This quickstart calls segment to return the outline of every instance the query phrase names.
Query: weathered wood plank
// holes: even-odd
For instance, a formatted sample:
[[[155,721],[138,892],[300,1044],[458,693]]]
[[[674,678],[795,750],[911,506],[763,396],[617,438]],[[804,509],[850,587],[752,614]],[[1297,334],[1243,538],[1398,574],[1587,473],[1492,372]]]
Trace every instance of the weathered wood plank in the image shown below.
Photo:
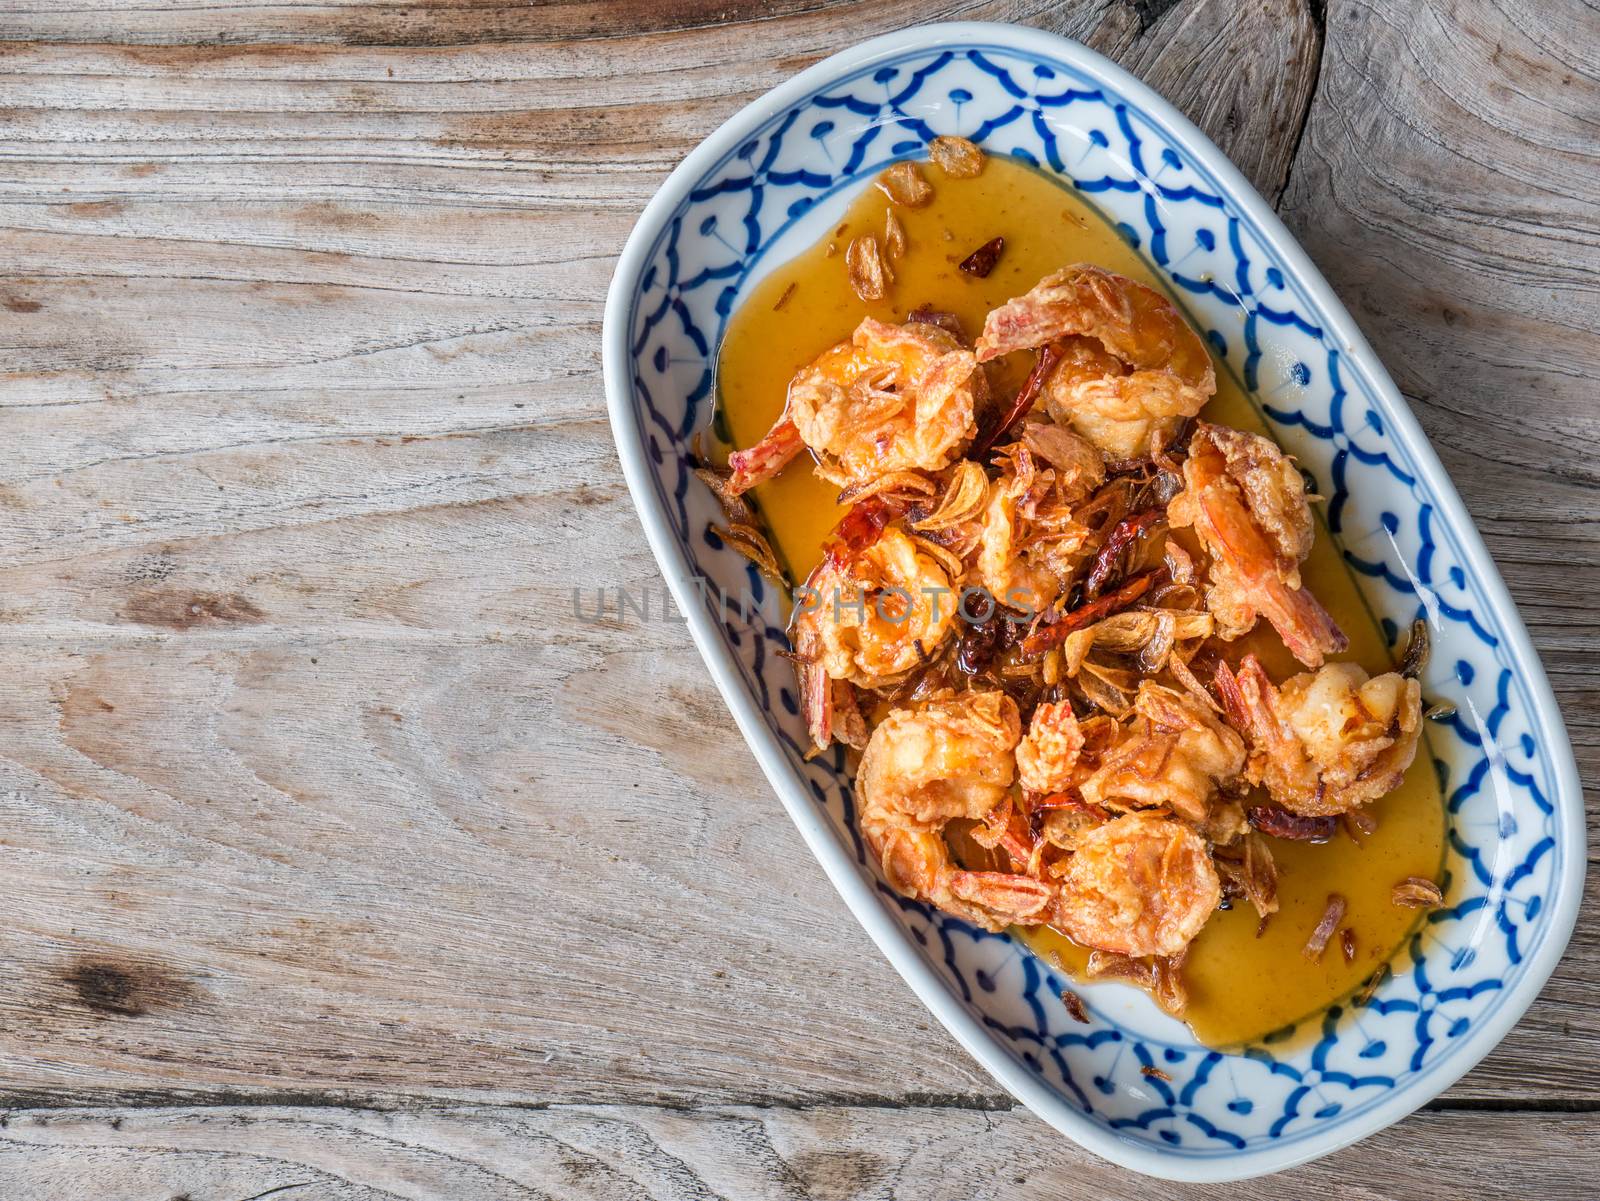
[[[221,8],[151,0],[116,3],[68,1],[7,12],[6,36],[32,40],[124,40],[157,43],[325,43],[384,46],[445,46],[474,43],[631,38],[662,32],[691,31],[705,36],[720,27],[819,12],[835,23],[860,17],[854,0],[587,0],[558,4],[528,4],[507,0],[428,0],[400,5],[388,0],[337,0],[314,7],[257,0]]]
[[[115,43],[206,47],[224,57],[241,47],[338,45],[401,48],[487,47],[521,43],[591,42],[591,54],[662,35],[688,34],[699,47],[748,41],[753,31],[771,33],[782,40],[763,43],[829,52],[881,32],[942,20],[999,20],[1039,25],[1088,41],[1102,38],[1109,52],[1125,52],[1171,10],[1215,9],[1209,23],[1230,22],[1235,7],[1251,11],[1240,23],[1250,34],[1237,48],[1257,51],[1263,62],[1242,72],[1250,78],[1298,37],[1308,6],[1257,0],[1243,6],[1221,6],[1194,0],[990,0],[722,0],[582,0],[554,5],[530,5],[501,0],[437,0],[399,5],[389,0],[334,0],[314,7],[255,0],[224,6],[199,6],[162,0],[135,0],[114,4],[65,0],[59,4],[0,10],[0,40]],[[1275,94],[1263,91],[1261,103],[1240,110],[1242,118],[1271,105]],[[761,65],[745,59],[739,70],[759,69]],[[1170,28],[1153,41],[1176,37]]]
[[[55,1201],[64,1196],[150,1199],[282,1197],[288,1201],[376,1201],[381,1198],[507,1201],[535,1198],[673,1201],[726,1198],[730,1201],[996,1201],[1017,1197],[1138,1197],[1154,1201],[1240,1201],[1331,1195],[1358,1201],[1420,1201],[1540,1197],[1550,1201],[1592,1201],[1593,1146],[1600,1124],[1595,1114],[1420,1113],[1359,1146],[1283,1175],[1221,1186],[1193,1186],[1140,1178],[1087,1154],[1022,1112],[877,1108],[663,1110],[633,1106],[587,1106],[539,1110],[475,1107],[424,1113],[266,1107],[248,1108],[11,1111],[0,1130],[0,1171],[9,1201]]]
[[[1179,4],[1135,4],[1125,0],[936,2],[835,0],[807,6],[721,6],[708,26],[698,5],[514,6],[337,4],[310,9],[247,4],[207,9],[128,6],[110,10],[57,9],[0,17],[0,39],[15,38],[0,62],[29,77],[8,117],[18,135],[32,139],[35,112],[96,113],[93,138],[155,146],[277,141],[281,114],[317,111],[320,139],[393,145],[414,141],[449,151],[496,151],[501,162],[535,159],[564,167],[646,154],[649,168],[669,168],[728,112],[817,59],[875,34],[947,18],[1030,23],[1083,41],[1130,67],[1192,116],[1270,197],[1281,189],[1316,78],[1321,36],[1303,0],[1188,0]],[[631,22],[631,36],[568,44],[617,22]],[[35,46],[55,38],[115,45]],[[396,21],[427,27],[406,37],[394,34]],[[322,41],[383,49],[331,51]],[[107,52],[114,56],[109,69],[85,71]],[[410,131],[431,114],[443,127]],[[782,56],[749,52],[782,45]],[[518,21],[510,33],[495,17]],[[215,101],[226,80],[226,103]]]
[[[602,421],[595,337],[609,264],[642,202],[675,160],[735,107],[818,56],[882,29],[944,15],[1021,17],[1080,36],[1131,64],[1181,103],[1274,195],[1310,85],[1317,32],[1297,4],[1171,7],[1146,29],[1132,4],[822,6],[759,25],[707,24],[709,8],[666,9],[650,37],[498,44],[610,29],[617,6],[561,7],[563,29],[529,27],[537,8],[69,6],[0,14],[7,35],[83,41],[322,41],[356,46],[9,46],[0,58],[6,369],[0,413],[13,454],[0,467],[0,708],[8,741],[0,782],[10,887],[0,1069],[17,1092],[69,1096],[325,1089],[336,1095],[738,1101],[882,1098],[907,1088],[988,1105],[999,1094],[922,1013],[843,912],[783,821],[677,626],[589,629],[570,622],[570,585],[651,585],[656,574],[629,515]],[[1289,214],[1419,405],[1502,562],[1553,670],[1589,781],[1600,769],[1591,637],[1596,555],[1593,271],[1593,61],[1582,61],[1578,8],[1501,29],[1478,6],[1435,14],[1333,6],[1328,91],[1289,190]],[[1591,1098],[1600,944],[1588,920],[1544,1001],[1459,1096]]]

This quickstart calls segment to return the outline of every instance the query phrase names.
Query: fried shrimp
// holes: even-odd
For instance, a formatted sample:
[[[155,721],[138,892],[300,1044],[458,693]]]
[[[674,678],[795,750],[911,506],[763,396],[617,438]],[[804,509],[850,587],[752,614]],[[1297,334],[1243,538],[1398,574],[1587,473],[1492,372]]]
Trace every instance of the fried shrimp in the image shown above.
[[[1210,356],[1197,335],[1166,297],[1137,282],[1094,265],[1080,263],[1047,275],[1027,293],[990,312],[976,348],[980,363],[1018,349],[1032,348],[1069,335],[1084,335],[1099,342],[1116,358],[1133,370],[1168,369],[1207,395],[1216,386]]]
[[[1203,839],[1183,823],[1146,814],[1127,814],[1089,831],[1079,839],[1063,878],[1050,920],[1076,941],[1088,947],[1130,956],[1179,955],[1199,932],[1221,901],[1220,881]]]
[[[1076,782],[1080,754],[1086,739],[1069,703],[1047,703],[1036,706],[1028,730],[1018,745],[1016,755],[1019,782],[1029,793],[1048,794],[1064,792]]]
[[[1321,666],[1325,655],[1345,650],[1348,640],[1316,599],[1303,585],[1299,566],[1312,549],[1314,526],[1306,499],[1304,482],[1292,462],[1267,438],[1202,422],[1194,432],[1183,468],[1185,487],[1168,505],[1168,521],[1174,527],[1192,526],[1211,558],[1207,604],[1216,619],[1218,636],[1230,641],[1251,630],[1258,616],[1265,616],[1298,660],[1311,668]]]
[[[832,347],[799,372],[790,383],[785,413],[758,445],[731,457],[730,489],[735,495],[774,475],[805,447],[813,451],[818,475],[839,487],[862,486],[893,472],[912,470],[934,472],[955,461],[976,433],[975,408],[987,396],[987,385],[973,355],[942,327],[920,322],[892,325],[868,317],[856,329],[851,338]]]
[[[988,929],[1003,929],[1007,924],[1036,922],[1055,894],[1052,886],[1022,874],[962,870],[953,860],[941,830],[954,819],[982,820],[1003,800],[1013,779],[1012,754],[1021,730],[1016,704],[1003,693],[992,691],[935,694],[917,708],[893,710],[872,733],[862,759],[856,785],[862,833],[881,862],[889,884],[905,895],[928,901]]]
[[[1421,701],[1419,682],[1394,672],[1372,677],[1356,664],[1336,663],[1293,677],[1275,688],[1254,655],[1244,658],[1235,676],[1220,664],[1216,682],[1233,720],[1245,731],[1251,746],[1244,774],[1251,783],[1263,785],[1277,804],[1302,817],[1327,817],[1342,814],[1382,797],[1398,786],[1415,756],[1420,735]]]
[[[844,680],[864,688],[886,688],[928,660],[953,630],[957,606],[950,577],[942,563],[899,528],[889,526],[861,550],[826,556],[802,589],[793,620],[792,639],[799,652],[834,680]]]
[[[1100,457],[1073,435],[1056,429],[1049,441],[1055,445],[1069,439],[1081,445],[1088,455],[1062,468],[1040,461],[1026,438],[1003,451],[999,458],[1002,470],[990,489],[988,502],[982,517],[975,566],[976,579],[991,595],[1013,608],[1038,612],[1057,599],[1089,555],[1092,530],[1076,518],[1074,510],[1104,477]],[[1063,453],[1063,446],[1052,445],[1053,452]]]
[[[1165,809],[1189,822],[1205,823],[1219,784],[1235,780],[1245,765],[1245,746],[1238,735],[1191,695],[1146,680],[1141,683],[1134,701],[1135,715],[1112,750],[1102,757],[1098,769],[1080,785],[1083,799],[1110,810]]]
[[[1015,703],[1003,692],[978,690],[962,693],[940,692],[916,708],[893,710],[873,731],[857,777],[865,815],[869,810],[906,824],[931,826],[956,818],[982,819],[1005,795],[1014,778],[1012,752],[1020,736],[1020,720]]]
[[[1053,419],[1083,435],[1111,459],[1131,460],[1163,449],[1173,440],[1184,420],[1198,413],[1208,397],[1169,371],[1137,371],[1122,375],[1120,362],[1091,341],[1081,338],[1065,339],[1061,361],[1047,380],[1044,391],[1045,406]]]
[[[1167,445],[1184,420],[1197,414],[1215,390],[1214,368],[1205,344],[1166,298],[1135,281],[1094,266],[1080,264],[1048,275],[1027,293],[990,312],[976,348],[979,363],[1016,350],[1058,344],[1060,359],[1045,384],[1045,404],[1055,421],[1073,428],[1113,459],[1133,459]]]

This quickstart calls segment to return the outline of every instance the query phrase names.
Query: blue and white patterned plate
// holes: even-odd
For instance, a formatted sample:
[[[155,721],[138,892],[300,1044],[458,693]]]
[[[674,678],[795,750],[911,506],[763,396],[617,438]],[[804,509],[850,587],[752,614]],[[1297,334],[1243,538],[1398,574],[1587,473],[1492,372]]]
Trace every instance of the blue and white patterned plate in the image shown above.
[[[772,785],[846,903],[925,1004],[1013,1095],[1066,1135],[1109,1159],[1150,1174],[1193,1180],[1239,1179],[1304,1162],[1388,1125],[1439,1093],[1493,1047],[1533,1000],[1567,943],[1582,889],[1585,857],[1581,794],[1569,745],[1539,660],[1481,540],[1416,422],[1343,306],[1265,203],[1201,132],[1132,76],[1080,45],[1032,30],[989,24],[933,25],[874,40],[813,67],[740,112],[685,159],[646,209],[618,265],[605,316],[604,359],[611,423],[642,525],[710,671]],[[725,610],[714,598],[763,587],[746,561],[706,532],[718,506],[691,474],[691,439],[711,421],[714,355],[731,312],[762,273],[819,238],[872,176],[900,157],[922,157],[933,135],[960,134],[1054,172],[1098,208],[1161,272],[1329,499],[1329,526],[1390,633],[1426,617],[1435,647],[1424,690],[1459,709],[1431,738],[1447,795],[1450,852],[1447,907],[1430,915],[1369,1004],[1330,1009],[1315,1040],[1224,1055],[1201,1046],[1139,994],[1119,984],[1084,988],[1093,1022],[1076,1024],[1057,999],[1067,981],[1009,937],[990,935],[889,892],[862,851],[840,758],[803,761],[804,729],[777,619]]]

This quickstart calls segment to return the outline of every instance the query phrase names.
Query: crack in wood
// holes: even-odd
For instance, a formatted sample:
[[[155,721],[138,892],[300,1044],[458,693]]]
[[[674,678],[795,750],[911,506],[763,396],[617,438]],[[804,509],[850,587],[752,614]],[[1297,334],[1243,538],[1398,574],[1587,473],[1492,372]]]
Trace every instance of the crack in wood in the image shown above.
[[[1139,24],[1139,31],[1141,35],[1146,33],[1164,16],[1173,9],[1180,6],[1185,0],[1133,0],[1131,6],[1135,11]]]
[[[1327,40],[1326,0],[1304,0],[1315,30],[1315,50],[1311,76],[1311,86],[1294,133],[1283,180],[1271,201],[1274,212],[1279,210],[1291,182],[1315,104],[1322,85],[1323,66]]]

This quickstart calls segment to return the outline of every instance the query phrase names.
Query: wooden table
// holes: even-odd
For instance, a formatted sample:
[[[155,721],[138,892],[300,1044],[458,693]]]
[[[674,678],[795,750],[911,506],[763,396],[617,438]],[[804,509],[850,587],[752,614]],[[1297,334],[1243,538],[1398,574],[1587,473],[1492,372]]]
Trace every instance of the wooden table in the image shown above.
[[[1075,35],[1130,66],[1198,120],[1276,202],[1387,361],[1486,535],[1551,672],[1588,782],[1600,777],[1600,406],[1600,15],[1581,1],[1215,0],[567,3],[530,7],[512,0],[236,0],[0,0],[0,647],[0,1105],[0,1197],[34,1199],[696,1198],[1302,1197],[1594,1197],[1600,1190],[1600,899],[1591,887],[1569,955],[1527,1017],[1486,1062],[1424,1111],[1355,1148],[1270,1182],[1202,1189],[1141,1180],[1083,1153],[1014,1105],[928,1017],[836,900],[740,743],[680,624],[574,620],[572,589],[661,587],[625,492],[604,417],[597,336],[611,265],[639,210],[673,164],[740,105],[826,53],[909,22],[962,15],[1023,21]]]

